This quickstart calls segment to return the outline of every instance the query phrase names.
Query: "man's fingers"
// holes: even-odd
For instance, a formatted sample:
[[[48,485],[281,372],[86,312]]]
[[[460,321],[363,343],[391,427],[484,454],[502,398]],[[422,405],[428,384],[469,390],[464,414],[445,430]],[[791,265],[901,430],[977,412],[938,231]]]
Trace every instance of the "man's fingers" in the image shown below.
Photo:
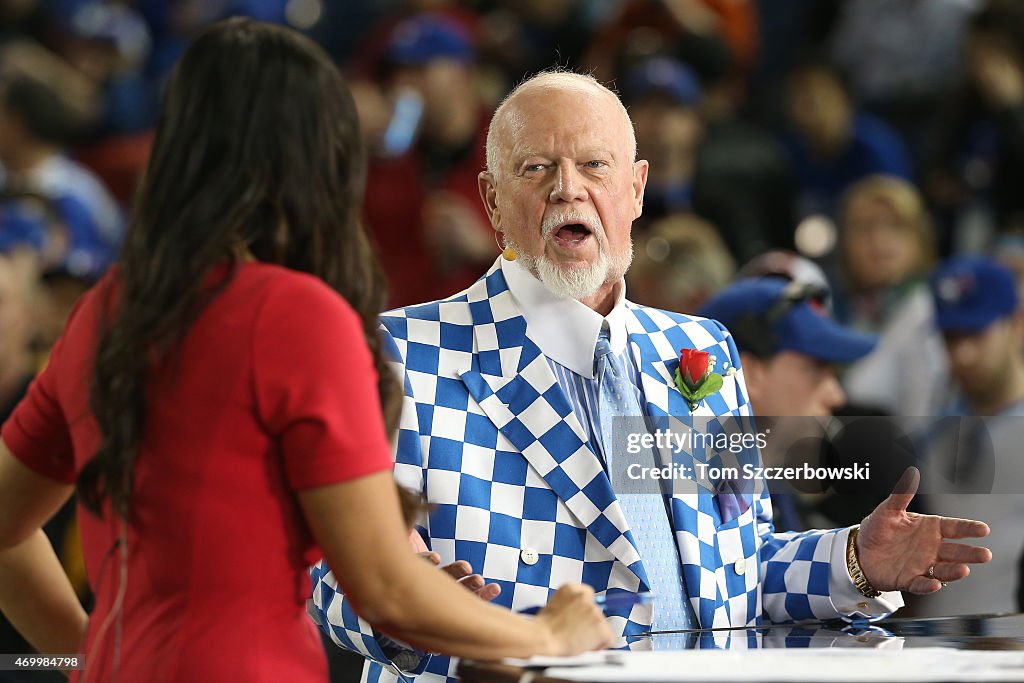
[[[966,563],[984,563],[990,561],[992,557],[992,553],[988,548],[964,544],[954,543],[943,543],[940,547],[938,555],[939,562]]]
[[[889,496],[880,506],[888,509],[902,512],[906,510],[918,489],[920,478],[920,471],[915,467],[908,467],[905,471]]]
[[[910,584],[907,588],[911,593],[923,595],[935,592],[942,589],[941,581],[937,579],[933,579],[923,576],[916,576],[911,580]]]
[[[493,584],[487,584],[481,589],[477,591],[477,595],[482,599],[486,601],[491,601],[500,595],[501,591],[500,585],[491,583]]]
[[[479,574],[470,574],[472,575],[464,576],[456,581],[472,592],[477,592],[485,587],[485,580]]]
[[[970,569],[967,564],[957,563],[946,563],[940,562],[934,566],[934,578],[942,582],[949,582],[962,580],[970,574]]]
[[[461,560],[442,567],[442,570],[448,574],[454,579],[459,580],[464,578],[473,574],[471,565],[466,561]]]
[[[990,531],[988,525],[981,521],[948,517],[940,517],[940,532],[943,538],[957,539],[960,538],[979,538],[987,536]]]
[[[418,552],[417,554],[421,557],[425,559],[435,565],[439,565],[441,560],[439,553],[432,551]]]

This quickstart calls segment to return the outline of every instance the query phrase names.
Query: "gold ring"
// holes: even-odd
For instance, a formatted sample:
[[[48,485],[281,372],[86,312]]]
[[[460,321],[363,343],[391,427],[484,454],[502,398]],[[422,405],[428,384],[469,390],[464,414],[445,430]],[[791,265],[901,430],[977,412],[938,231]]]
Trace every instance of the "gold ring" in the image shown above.
[[[927,576],[930,580],[935,578],[934,571],[934,565],[933,565],[928,568],[927,575]]]

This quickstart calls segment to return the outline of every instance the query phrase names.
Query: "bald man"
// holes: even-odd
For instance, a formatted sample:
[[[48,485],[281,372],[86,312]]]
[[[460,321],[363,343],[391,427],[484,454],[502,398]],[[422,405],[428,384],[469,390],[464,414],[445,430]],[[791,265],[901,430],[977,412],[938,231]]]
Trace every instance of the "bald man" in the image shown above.
[[[632,260],[631,224],[641,214],[648,164],[638,160],[631,121],[617,97],[590,77],[567,73],[545,73],[518,86],[494,113],[487,140],[487,170],[479,175],[480,197],[505,249],[487,273],[470,288],[445,300],[401,309],[381,316],[383,340],[406,387],[394,475],[402,486],[421,492],[433,509],[417,527],[426,544],[447,565],[463,561],[501,591],[495,601],[517,611],[542,605],[561,584],[583,581],[616,604],[605,607],[611,628],[625,637],[654,630],[735,627],[790,620],[885,616],[903,604],[898,589],[930,592],[967,574],[966,562],[987,560],[987,550],[942,542],[946,539],[988,533],[985,524],[906,514],[911,492],[894,495],[857,528],[774,535],[767,489],[750,493],[728,481],[706,481],[709,491],[665,486],[647,492],[631,487],[623,473],[632,466],[655,468],[659,454],[652,449],[628,451],[613,437],[613,424],[650,427],[672,417],[694,426],[751,415],[738,353],[726,328],[714,321],[640,306],[625,299],[623,277]],[[309,611],[336,643],[371,658],[364,680],[393,679],[397,669],[419,681],[454,681],[454,663],[447,658],[412,652],[374,632],[356,616],[327,566],[313,568],[314,592]],[[674,382],[681,349],[686,361],[687,395]],[[718,456],[695,448],[681,453],[691,466]],[[629,603],[630,596],[652,592],[654,601]]]

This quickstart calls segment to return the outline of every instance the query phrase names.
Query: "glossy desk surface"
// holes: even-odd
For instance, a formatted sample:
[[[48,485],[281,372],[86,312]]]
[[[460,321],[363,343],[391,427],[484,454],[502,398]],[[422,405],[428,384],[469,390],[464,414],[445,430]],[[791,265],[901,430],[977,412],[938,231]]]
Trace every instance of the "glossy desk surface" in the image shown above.
[[[775,625],[758,628],[658,633],[628,639],[623,649],[646,651],[651,650],[717,649],[741,650],[777,648],[860,648],[901,649],[923,647],[937,647],[961,650],[1024,650],[1024,614],[992,614],[922,619],[893,618],[871,624],[848,624],[841,621],[799,625]],[[503,664],[465,661],[458,670],[462,683],[519,683],[523,681],[534,683],[559,683],[559,679],[544,676],[543,669],[531,669]]]

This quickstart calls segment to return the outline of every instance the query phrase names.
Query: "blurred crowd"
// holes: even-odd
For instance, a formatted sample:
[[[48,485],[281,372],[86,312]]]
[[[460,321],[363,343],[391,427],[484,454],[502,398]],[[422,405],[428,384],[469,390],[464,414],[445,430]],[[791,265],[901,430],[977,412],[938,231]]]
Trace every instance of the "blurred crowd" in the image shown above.
[[[874,350],[846,366],[820,361],[842,387],[823,403],[792,408],[813,413],[920,415],[1007,408],[991,396],[1021,364],[1024,342],[1015,327],[998,353],[958,348],[959,333],[936,326],[936,297],[951,290],[928,282],[940,262],[956,255],[982,254],[1024,279],[1024,5],[1008,0],[0,0],[0,404],[7,413],[41,362],[76,298],[115,260],[150,144],[162,85],[177,56],[204,25],[237,14],[290,25],[314,37],[342,66],[355,96],[369,157],[364,219],[389,277],[393,307],[451,295],[479,277],[500,252],[478,196],[477,175],[485,166],[484,140],[490,115],[506,93],[526,75],[554,67],[590,72],[619,92],[635,124],[639,155],[651,163],[642,218],[634,226],[635,258],[627,283],[632,301],[692,313],[736,277],[770,274],[823,287],[831,315],[848,328],[881,335]]]

